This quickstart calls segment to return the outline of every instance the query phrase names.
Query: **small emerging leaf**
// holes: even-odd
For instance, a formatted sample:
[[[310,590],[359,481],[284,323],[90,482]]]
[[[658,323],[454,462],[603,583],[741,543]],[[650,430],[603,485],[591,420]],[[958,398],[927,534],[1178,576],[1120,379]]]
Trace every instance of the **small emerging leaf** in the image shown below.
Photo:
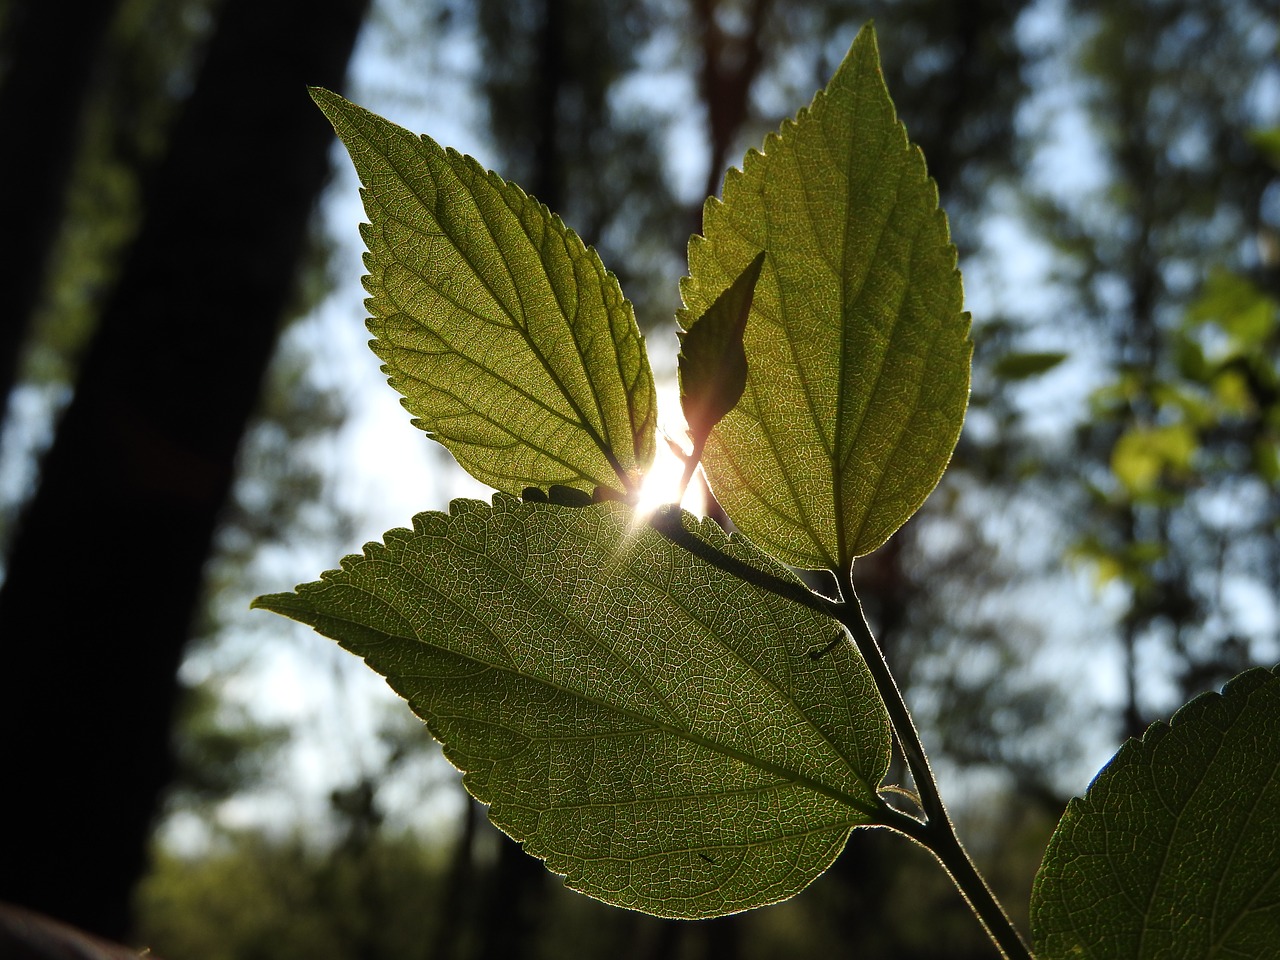
[[[920,150],[909,143],[883,81],[873,30],[864,27],[832,81],[803,112],[726,176],[722,199],[706,201],[703,236],[691,239],[680,321],[686,328],[761,249],[768,255],[754,294],[744,343],[748,365],[746,392],[709,438],[702,461],[714,491],[730,518],[759,545],[794,566],[837,569],[879,546],[918,509],[937,483],[957,442],[968,400],[971,345],[955,251]]]
[[[255,604],[309,624],[368,661],[421,716],[496,824],[575,888],[613,904],[671,917],[709,917],[771,903],[797,893],[828,867],[855,826],[879,822],[876,787],[887,771],[890,749],[889,722],[866,665],[848,641],[817,660],[809,655],[843,633],[835,622],[736,577],[676,546],[618,502],[573,508],[496,496],[492,507],[475,501],[455,501],[451,514],[421,513],[410,530],[396,530],[296,593],[261,597]],[[745,541],[684,515],[685,531],[739,562],[798,584],[794,577]]]
[[[693,443],[692,461],[697,461],[713,428],[737,404],[745,389],[747,374],[747,362],[742,343],[754,291],[764,260],[763,250],[704,313],[690,324],[680,335],[682,349],[678,359],[678,370],[681,404]]]
[[[1072,799],[1049,844],[1032,893],[1032,926],[1040,960],[1091,958],[1095,960],[1189,960],[1274,958],[1280,941],[1280,673],[1256,668],[1239,676],[1219,694],[1198,696],[1176,713],[1169,724],[1154,723],[1140,741],[1130,740],[1096,778],[1083,798]]]
[[[395,125],[330,92],[316,88],[311,93],[348,149],[363,186],[362,195],[370,223],[364,226],[372,346],[416,424],[449,449],[461,465],[479,480],[514,495],[526,487],[570,486],[590,493],[601,487],[633,493],[655,452],[656,396],[645,349],[630,306],[596,254],[543,205],[466,157]]]

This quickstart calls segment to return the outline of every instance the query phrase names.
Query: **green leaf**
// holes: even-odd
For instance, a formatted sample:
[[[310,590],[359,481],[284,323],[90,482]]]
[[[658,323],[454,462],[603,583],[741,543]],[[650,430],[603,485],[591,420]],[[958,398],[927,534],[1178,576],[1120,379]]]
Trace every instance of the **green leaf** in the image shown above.
[[[1154,723],[1140,741],[1129,741],[1100,773],[1084,797],[1072,800],[1051,840],[1033,890],[1032,921],[1038,957],[1107,960],[1205,960],[1209,958],[1273,958],[1280,943],[1280,674],[1257,668],[1238,676],[1219,694],[1201,695],[1182,708],[1169,723]]]
[[[1265,155],[1273,166],[1280,168],[1280,127],[1259,129],[1249,132],[1248,138],[1255,148]]]
[[[1015,352],[1006,354],[996,361],[993,371],[996,376],[1008,380],[1021,380],[1040,375],[1056,367],[1066,359],[1068,354],[1060,352]]]
[[[798,892],[833,862],[853,826],[875,824],[880,806],[875,789],[887,771],[891,743],[887,717],[866,666],[850,642],[817,659],[809,655],[842,634],[836,622],[740,579],[676,546],[618,502],[576,507],[516,502],[499,494],[492,505],[457,500],[450,514],[421,513],[410,530],[396,530],[296,593],[261,597],[255,604],[309,624],[368,661],[411,705],[443,745],[473,795],[490,805],[491,820],[577,889],[610,903],[670,917],[710,917],[774,902]],[[684,515],[685,531],[740,562],[796,585],[795,577],[740,538],[728,539],[714,524]]]
[[[680,333],[681,349],[678,359],[678,371],[681,404],[693,443],[692,460],[698,460],[711,432],[719,421],[737,404],[745,389],[747,374],[747,359],[742,345],[754,291],[764,260],[764,253],[760,252],[734,281],[708,308],[701,316],[689,323],[687,330]]]
[[[372,346],[416,424],[442,443],[475,478],[514,495],[526,487],[570,486],[590,492],[599,487],[633,493],[655,452],[656,395],[645,349],[630,306],[596,254],[543,205],[467,157],[412,134],[326,90],[311,92],[349,151],[363,186],[362,195],[370,223],[364,226]]]
[[[1138,496],[1153,492],[1165,475],[1175,476],[1186,473],[1190,468],[1199,444],[1195,432],[1186,423],[1175,423],[1156,427],[1132,426],[1118,438],[1111,455],[1111,469],[1130,494]]]
[[[1280,321],[1280,303],[1247,277],[1219,268],[1211,273],[1198,297],[1187,310],[1184,324],[1190,328],[1213,324],[1228,335],[1228,343],[1217,351],[1220,360],[1257,353],[1273,336]]]
[[[691,239],[680,320],[685,329],[762,248],[768,256],[755,291],[744,342],[749,370],[745,394],[709,439],[703,462],[716,495],[736,524],[763,548],[796,567],[840,568],[883,543],[922,503],[938,482],[958,438],[968,398],[972,347],[954,248],[921,152],[909,143],[881,76],[874,32],[864,27],[830,84],[811,105],[726,176],[722,202],[711,198],[704,207],[704,236]]]

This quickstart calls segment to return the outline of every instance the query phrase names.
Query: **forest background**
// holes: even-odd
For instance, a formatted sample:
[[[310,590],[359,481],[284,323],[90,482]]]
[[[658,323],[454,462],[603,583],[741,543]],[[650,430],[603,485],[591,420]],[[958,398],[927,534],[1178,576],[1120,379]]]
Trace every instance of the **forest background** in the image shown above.
[[[472,154],[561,213],[618,274],[656,353],[670,357],[685,243],[726,169],[824,85],[861,23],[876,19],[889,88],[938,185],[959,251],[976,345],[972,406],[953,466],[918,517],[854,569],[860,595],[919,722],[966,841],[1012,911],[1024,913],[1031,879],[1057,815],[1124,738],[1251,665],[1280,661],[1280,25],[1265,0],[805,0],[100,0],[71,18],[55,3],[0,3],[0,256],[7,295],[0,332],[0,543],[0,897],[171,958],[759,957],[829,953],[902,958],[989,956],[991,949],[942,874],[898,837],[858,833],[830,873],[791,903],[717,921],[679,924],[608,909],[569,892],[489,825],[416,721],[357,660],[310,632],[246,611],[253,594],[292,587],[338,556],[456,495],[484,495],[409,426],[363,345],[356,183],[304,85],[328,85],[398,122]]]

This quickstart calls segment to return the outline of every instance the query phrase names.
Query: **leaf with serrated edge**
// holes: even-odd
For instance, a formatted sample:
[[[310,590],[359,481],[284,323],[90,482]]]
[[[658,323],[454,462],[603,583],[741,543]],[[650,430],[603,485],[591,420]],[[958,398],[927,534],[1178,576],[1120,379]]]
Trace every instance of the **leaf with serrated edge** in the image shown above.
[[[669,917],[708,917],[756,907],[792,896],[823,872],[842,848],[852,827],[877,822],[876,788],[888,769],[891,729],[867,668],[850,642],[814,658],[842,629],[833,621],[736,578],[668,541],[621,503],[574,507],[518,502],[497,494],[493,504],[456,500],[449,514],[421,513],[412,531],[396,530],[296,593],[261,597],[254,603],[311,625],[362,657],[406,699],[443,745],[473,795],[491,805],[490,819],[577,889],[609,903]],[[791,574],[746,542],[685,514],[685,528],[740,561],[785,578]]]
[[[944,471],[958,437],[968,399],[972,348],[954,247],[921,153],[907,141],[880,72],[874,32],[863,28],[835,77],[811,104],[726,176],[722,200],[707,200],[702,235],[691,238],[681,324],[698,315],[761,248],[768,256],[755,292],[745,343],[749,369],[745,394],[708,441],[702,461],[716,495],[734,522],[760,546],[796,567],[840,569],[881,544],[919,508]]]
[[[1048,846],[1032,895],[1032,924],[1038,957],[1108,960],[1203,960],[1207,958],[1274,958],[1280,942],[1280,672],[1252,669],[1233,680],[1221,694],[1200,695],[1177,712],[1169,723],[1154,723],[1140,741],[1130,740],[1103,769],[1084,796],[1071,801]]]
[[[417,425],[443,444],[474,477],[507,493],[556,484],[592,491],[599,487],[634,493],[655,452],[656,397],[646,352],[630,306],[596,254],[543,205],[467,157],[409,132],[329,92],[316,88],[311,93],[347,147],[363,185],[362,196],[370,223],[363,226],[371,344]]]

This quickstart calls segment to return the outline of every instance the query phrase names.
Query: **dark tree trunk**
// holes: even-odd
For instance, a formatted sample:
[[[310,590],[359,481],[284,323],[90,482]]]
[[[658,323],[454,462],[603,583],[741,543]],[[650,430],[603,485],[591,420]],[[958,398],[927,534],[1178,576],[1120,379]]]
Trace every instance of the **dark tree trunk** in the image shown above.
[[[536,130],[533,194],[553,211],[562,209],[565,177],[565,165],[560,146],[560,99],[568,80],[565,56],[565,19],[564,0],[544,0],[541,6],[541,21],[534,41],[537,51],[537,68],[531,80],[535,90],[533,105],[539,120]]]
[[[478,954],[479,960],[522,960],[536,955],[536,938],[544,905],[547,884],[545,867],[542,862],[526,854],[518,844],[504,836],[500,839],[497,860],[494,865],[487,895],[480,906],[479,929],[480,940]]]
[[[728,35],[720,26],[715,15],[718,0],[694,0],[692,11],[700,40],[702,56],[698,76],[699,92],[707,113],[707,131],[710,148],[710,158],[704,192],[706,196],[717,194],[729,160],[729,153],[748,115],[750,89],[764,63],[764,24],[770,0],[749,0],[746,32],[739,36]],[[698,212],[700,228],[701,204]]]
[[[119,940],[128,936],[130,890],[143,869],[149,828],[171,769],[169,742],[177,669],[201,588],[202,572],[220,509],[229,491],[237,446],[253,407],[305,244],[309,216],[325,177],[331,132],[306,95],[305,84],[339,85],[368,0],[228,0],[191,97],[173,130],[169,154],[148,182],[141,227],[85,359],[75,393],[44,466],[40,487],[19,527],[0,601],[0,815],[0,896]]]
[[[0,423],[16,378],[19,358],[31,317],[42,291],[50,253],[62,218],[66,189],[82,124],[82,114],[103,39],[119,0],[100,0],[80,6],[71,15],[63,4],[29,1],[13,3],[0,52],[0,62],[7,61],[7,69],[0,81],[0,129],[5,131],[6,147],[0,154],[0,258],[5,279],[3,318],[0,322]]]
[[[475,873],[475,843],[479,825],[484,813],[479,803],[469,796],[465,796],[465,812],[460,832],[445,875],[444,888],[439,902],[438,923],[435,936],[424,956],[430,960],[452,960],[459,955],[459,948],[464,939],[474,899],[472,895]]]

